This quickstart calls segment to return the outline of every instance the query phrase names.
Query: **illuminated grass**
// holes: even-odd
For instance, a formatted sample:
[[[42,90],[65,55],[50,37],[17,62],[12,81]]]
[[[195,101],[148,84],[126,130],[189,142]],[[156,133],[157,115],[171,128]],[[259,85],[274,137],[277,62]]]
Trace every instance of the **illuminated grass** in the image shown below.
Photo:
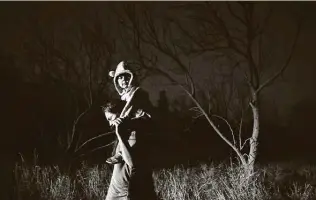
[[[244,172],[241,168],[229,166],[222,164],[217,165],[213,164],[202,164],[198,166],[187,168],[183,166],[177,166],[171,169],[164,169],[155,171],[153,175],[154,178],[156,191],[160,198],[164,200],[207,200],[211,199],[222,200],[234,200],[289,199],[311,200],[316,198],[316,167],[312,166],[306,166],[293,169],[270,165],[257,168],[257,173],[250,179],[246,178]],[[89,166],[84,165],[71,176],[61,172],[58,167],[22,166],[16,164],[15,175],[16,183],[15,196],[19,199],[48,199],[53,200],[61,199],[68,200],[73,199],[100,200],[105,198],[111,174],[111,170],[107,165]]]

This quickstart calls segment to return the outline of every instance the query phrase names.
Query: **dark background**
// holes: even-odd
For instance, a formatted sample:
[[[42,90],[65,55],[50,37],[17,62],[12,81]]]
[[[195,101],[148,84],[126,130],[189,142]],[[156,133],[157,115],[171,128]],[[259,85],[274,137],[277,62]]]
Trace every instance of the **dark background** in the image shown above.
[[[57,164],[66,166],[83,161],[94,163],[103,163],[111,151],[111,146],[91,152],[91,151],[110,142],[114,136],[103,137],[88,144],[78,152],[74,152],[75,146],[99,134],[107,132],[109,128],[100,108],[106,101],[119,99],[107,74],[110,69],[114,69],[118,62],[125,59],[138,59],[133,48],[125,46],[130,40],[121,35],[131,31],[120,23],[124,9],[134,6],[145,7],[147,11],[160,19],[164,17],[181,19],[191,10],[187,9],[172,11],[175,2],[161,3],[83,2],[0,2],[0,69],[1,143],[1,164],[4,174],[10,174],[14,163],[23,160],[30,163],[35,162],[43,165]],[[259,8],[269,6],[275,10],[269,31],[271,39],[267,38],[267,44],[273,47],[275,55],[270,57],[268,71],[276,69],[284,60],[288,47],[280,44],[290,44],[296,15],[304,18],[299,39],[290,64],[283,76],[263,93],[261,108],[261,127],[259,151],[259,162],[286,161],[314,162],[314,156],[316,141],[314,126],[316,109],[315,98],[315,41],[316,28],[315,3],[287,2],[256,3]],[[170,166],[176,163],[194,162],[198,160],[227,161],[233,154],[229,148],[214,132],[203,117],[194,118],[194,112],[188,110],[194,106],[186,95],[160,75],[147,73],[140,70],[141,85],[149,92],[151,100],[155,107],[161,134],[157,142],[157,157],[161,166]],[[196,83],[198,99],[207,104],[204,93],[205,85],[210,86],[222,83],[208,66],[212,57],[200,56],[194,62],[192,73]],[[243,138],[251,134],[251,116],[245,120]],[[157,53],[159,63],[163,66],[174,65],[171,61]],[[74,130],[74,142],[67,149],[67,136]],[[218,119],[217,124],[230,136],[225,125]],[[87,111],[80,119],[74,128],[74,121],[83,111]],[[183,38],[175,30],[175,38]],[[217,114],[226,115],[219,108]],[[174,77],[182,75],[175,70]],[[213,78],[212,83],[206,81],[209,77]],[[222,101],[217,97],[220,106]]]

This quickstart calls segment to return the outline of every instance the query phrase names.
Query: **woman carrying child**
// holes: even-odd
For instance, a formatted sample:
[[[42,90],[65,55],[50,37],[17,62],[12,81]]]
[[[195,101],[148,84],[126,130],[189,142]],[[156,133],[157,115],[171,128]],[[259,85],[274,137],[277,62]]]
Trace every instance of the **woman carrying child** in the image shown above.
[[[118,117],[113,115],[110,124],[114,125],[117,138],[118,138],[118,145],[116,151],[114,168],[107,195],[106,200],[155,200],[156,198],[152,177],[152,170],[150,166],[149,157],[148,153],[150,145],[147,140],[150,134],[152,106],[149,99],[148,93],[138,87],[136,80],[135,75],[130,68],[129,63],[122,61],[117,66],[116,70],[109,73],[109,74],[113,79],[114,85],[122,100],[126,102],[124,107]]]

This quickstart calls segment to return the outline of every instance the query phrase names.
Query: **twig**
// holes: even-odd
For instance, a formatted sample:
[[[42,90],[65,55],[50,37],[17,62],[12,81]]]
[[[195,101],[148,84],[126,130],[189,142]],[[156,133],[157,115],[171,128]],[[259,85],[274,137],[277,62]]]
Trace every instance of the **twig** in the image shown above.
[[[213,116],[221,119],[226,123],[230,130],[232,135],[234,145],[236,146],[236,143],[234,134],[233,130],[228,121],[224,118],[220,116],[216,115],[211,115]]]
[[[290,53],[283,67],[270,78],[264,82],[264,83],[260,85],[256,91],[256,93],[258,93],[264,88],[270,84],[282,74],[288,66],[293,56],[292,57],[295,48],[297,44],[298,39],[300,34],[301,28],[301,22],[299,22],[297,31],[295,36],[294,41],[292,45]]]
[[[73,141],[76,130],[77,123],[78,123],[82,116],[84,116],[90,108],[90,107],[88,108],[83,112],[74,120],[72,130],[70,141],[68,143],[67,149],[69,149]]]
[[[74,160],[79,158],[80,157],[84,156],[88,154],[93,153],[93,152],[104,148],[114,144],[116,142],[114,141],[110,143],[96,148],[84,154],[81,154],[75,158],[74,159]]]
[[[234,12],[230,4],[230,2],[226,2],[228,9],[232,16],[236,18],[236,20],[238,20],[241,24],[245,25],[247,23],[243,20],[245,19],[243,19]]]
[[[250,138],[246,139],[243,144],[240,148],[241,151],[244,147],[247,141],[251,139],[251,136]]]
[[[92,141],[101,137],[106,136],[112,133],[114,133],[114,131],[110,131],[112,132],[109,132],[102,134],[99,135],[91,138],[86,141],[78,147],[75,151],[76,152],[79,150],[88,143]]]
[[[199,115],[192,117],[195,119],[199,118],[199,117],[203,116],[203,113],[200,113]]]
[[[241,136],[243,121],[243,117],[244,113],[242,110],[242,114],[239,125],[239,144],[240,150],[242,150],[241,146],[242,148],[241,140]]]
[[[246,161],[239,150],[224,136],[216,126],[213,121],[209,118],[207,114],[201,106],[197,101],[191,94],[190,92],[185,89],[182,85],[178,84],[189,96],[191,99],[198,107],[206,118],[209,123],[218,135],[234,150],[238,156],[241,161],[243,165],[246,165]]]

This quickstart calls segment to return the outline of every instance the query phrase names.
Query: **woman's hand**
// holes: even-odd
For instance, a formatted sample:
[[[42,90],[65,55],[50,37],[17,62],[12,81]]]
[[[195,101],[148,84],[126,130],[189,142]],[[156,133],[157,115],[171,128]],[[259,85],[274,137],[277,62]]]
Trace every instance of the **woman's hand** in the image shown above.
[[[121,118],[116,118],[118,119],[113,120],[111,123],[116,126],[118,126],[124,122],[125,120]]]
[[[115,130],[117,131],[115,131],[119,139],[122,139],[123,136],[124,138],[123,133],[125,131],[122,131],[122,123],[123,125],[126,120],[127,119],[122,118],[118,118],[114,120],[113,119],[112,123],[115,127]]]

